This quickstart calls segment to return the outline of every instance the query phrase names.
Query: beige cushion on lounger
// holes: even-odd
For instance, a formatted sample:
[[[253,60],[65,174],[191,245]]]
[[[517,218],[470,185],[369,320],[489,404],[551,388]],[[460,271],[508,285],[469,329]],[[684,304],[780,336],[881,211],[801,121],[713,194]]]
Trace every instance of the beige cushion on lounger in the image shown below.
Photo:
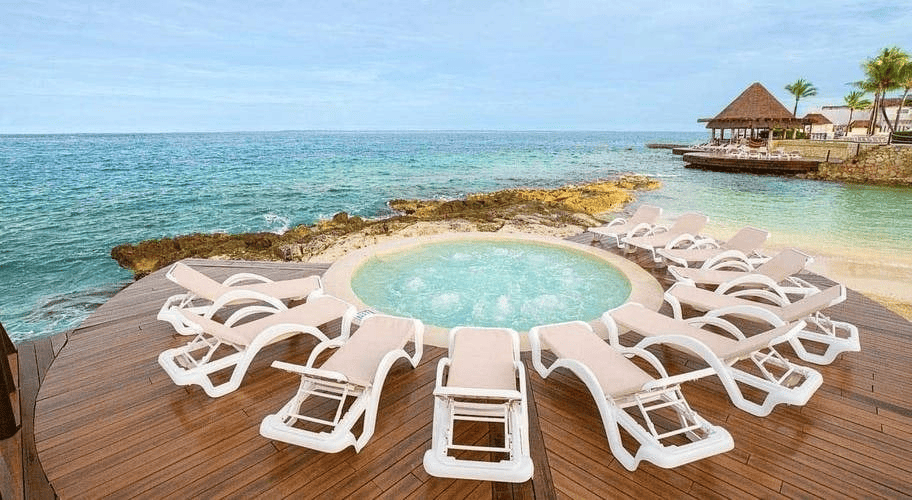
[[[366,387],[370,385],[382,360],[389,352],[404,348],[407,342],[415,336],[415,324],[413,320],[382,315],[367,316],[359,329],[319,368],[326,370],[337,372],[345,375],[349,382]]]
[[[513,390],[517,389],[513,362],[514,358],[512,338],[509,332],[492,329],[461,328],[456,332],[446,386],[450,387],[461,387],[483,389],[500,389]]]
[[[733,279],[748,275],[748,272],[733,270],[720,270],[696,268],[688,268],[677,266],[668,266],[669,271],[674,270],[674,273],[682,278],[689,279],[699,284],[718,285],[725,283]]]
[[[241,324],[237,324],[230,327],[208,318],[182,309],[177,311],[189,322],[199,325],[204,331],[212,336],[236,345],[247,346],[267,327],[278,324],[296,324],[307,325],[316,327],[343,316],[349,305],[341,300],[328,296],[319,296],[304,304]]]
[[[787,333],[793,328],[794,324],[787,324],[765,332],[740,340],[731,337],[724,333],[718,333],[697,327],[680,320],[646,309],[636,304],[627,304],[610,312],[612,318],[621,326],[647,337],[655,337],[663,335],[680,335],[693,338],[701,342],[718,357],[723,360],[739,359],[769,346],[772,341],[781,337]]]
[[[190,291],[199,297],[214,300],[228,291],[242,289],[259,292],[281,300],[306,297],[309,293],[319,287],[319,278],[315,276],[270,282],[260,282],[229,286],[224,285],[202,273],[178,261],[170,271],[173,281]]]
[[[617,397],[638,392],[643,385],[654,380],[648,373],[641,369],[582,324],[569,323],[567,324],[541,327],[539,331],[540,337],[547,348],[560,358],[575,360],[588,367],[596,378],[604,394]]]

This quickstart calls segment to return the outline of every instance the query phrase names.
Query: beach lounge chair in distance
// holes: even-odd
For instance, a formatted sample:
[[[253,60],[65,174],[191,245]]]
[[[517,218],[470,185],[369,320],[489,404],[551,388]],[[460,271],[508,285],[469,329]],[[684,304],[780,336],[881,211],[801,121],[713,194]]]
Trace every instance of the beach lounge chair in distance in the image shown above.
[[[712,260],[717,263],[727,260],[735,259],[757,265],[769,259],[760,253],[759,249],[769,237],[770,233],[764,230],[746,226],[740,230],[728,240],[724,242],[718,242],[711,238],[696,239],[689,241],[678,241],[675,248],[660,248],[655,251],[665,260],[668,265],[677,264],[684,267],[691,267]]]
[[[699,286],[705,286],[713,289],[723,284],[730,289],[743,287],[760,288],[777,286],[788,295],[797,295],[804,296],[819,292],[819,288],[794,275],[805,269],[813,261],[812,257],[792,248],[783,250],[765,262],[756,267],[746,260],[740,260],[732,258],[718,259],[711,258],[698,268],[668,265],[668,271],[677,281],[692,283]]]
[[[632,301],[602,314],[602,320],[608,330],[611,345],[620,346],[619,336],[622,330],[634,332],[644,337],[636,346],[643,348],[656,344],[662,344],[702,359],[709,367],[674,376],[679,381],[692,380],[717,375],[734,406],[756,416],[767,416],[777,404],[804,405],[822,383],[822,375],[814,369],[793,364],[777,352],[774,346],[792,339],[805,324],[801,321],[787,324],[767,311],[757,308],[741,307],[711,312],[706,315],[685,320],[668,317]],[[753,315],[771,326],[770,330],[748,337],[724,317],[730,314]],[[746,399],[737,383],[744,384],[765,394],[760,403]],[[742,361],[749,362],[750,372],[735,365]]]
[[[529,444],[529,430],[525,370],[520,358],[519,336],[516,331],[506,328],[457,327],[450,330],[448,356],[438,362],[436,379],[432,445],[423,458],[424,469],[432,476],[491,481],[521,483],[530,479],[533,473]],[[460,422],[486,422],[503,425],[503,443],[500,447],[493,443],[488,446],[456,442],[456,424]],[[503,456],[501,460],[482,460],[480,456]],[[471,458],[450,454],[472,452]]]
[[[758,307],[768,311],[784,321],[789,322],[803,320],[808,326],[813,325],[814,329],[803,328],[789,342],[800,359],[817,364],[831,364],[840,353],[861,351],[858,328],[851,323],[833,320],[823,313],[824,309],[843,302],[846,298],[845,285],[838,284],[813,294],[809,294],[795,301],[789,299],[785,290],[776,287],[760,288],[747,288],[720,286],[714,291],[702,289],[685,282],[677,282],[665,292],[665,300],[671,305],[675,318],[683,318],[682,303],[700,311],[710,311],[743,306]],[[823,347],[823,353],[807,351],[809,346]],[[753,315],[746,319],[755,319]]]
[[[670,227],[658,225],[643,235],[624,237],[621,241],[629,246],[648,250],[651,254],[654,262],[661,262],[661,258],[656,255],[657,248],[674,248],[681,242],[695,240],[708,221],[708,217],[702,214],[694,212],[687,212],[678,217]]]
[[[252,273],[239,273],[231,276],[221,283],[181,262],[177,262],[166,272],[166,278],[187,290],[187,292],[171,296],[165,301],[156,318],[171,323],[177,332],[184,335],[192,335],[196,333],[183,322],[178,310],[186,310],[201,315],[205,314],[215,300],[230,291],[240,289],[246,289],[282,300],[302,299],[315,290],[323,290],[322,279],[317,275],[287,280],[277,281]],[[237,300],[250,302],[255,299],[245,298]]]
[[[423,323],[419,320],[372,313],[363,319],[360,326],[347,340],[339,338],[323,341],[315,347],[305,366],[276,361],[271,366],[300,375],[301,380],[295,396],[276,413],[268,415],[261,421],[260,434],[267,438],[328,453],[339,452],[351,445],[358,453],[374,434],[380,396],[388,372],[396,361],[406,358],[413,368],[419,364],[423,351]],[[306,415],[305,411],[333,399],[338,402],[332,417],[328,419],[321,413]],[[314,366],[319,355],[330,348],[338,348],[320,367]],[[362,421],[360,435],[356,437],[352,429],[358,421]],[[405,346],[410,340],[415,347],[412,354],[406,353]],[[314,401],[314,405],[307,406],[308,400]]]
[[[623,238],[643,234],[652,229],[662,212],[662,208],[646,204],[639,206],[632,216],[625,218],[619,217],[602,226],[589,228],[588,231],[594,233],[597,239],[604,237],[613,238],[615,245],[619,248],[624,248]]]
[[[322,290],[317,290],[308,295],[308,302],[289,308],[277,299],[250,290],[232,290],[218,298],[202,316],[186,309],[177,309],[176,314],[180,315],[182,323],[197,336],[184,346],[163,351],[158,358],[159,363],[176,385],[199,385],[211,397],[219,397],[238,389],[252,360],[263,347],[289,338],[299,334],[309,334],[325,342],[328,338],[318,327],[331,321],[342,318],[340,339],[348,338],[351,323],[357,311],[353,306],[339,299],[323,294]],[[227,304],[250,300],[257,301],[257,305],[244,307],[235,312],[223,323],[213,320],[212,316]],[[212,376],[224,370],[231,370],[230,378],[220,383],[213,382]],[[268,315],[246,322],[242,320],[264,313]],[[259,304],[270,304],[271,309]]]
[[[733,440],[725,429],[711,424],[697,414],[689,405],[682,394],[678,380],[668,375],[665,369],[654,355],[643,349],[611,346],[597,335],[587,323],[579,320],[565,323],[537,326],[529,330],[533,367],[545,379],[557,368],[567,368],[584,383],[594,399],[600,414],[611,452],[623,467],[633,472],[643,459],[663,468],[672,468],[717,454],[729,451],[733,448]],[[654,376],[633,363],[628,357],[634,355],[641,357],[649,363],[658,376]],[[636,440],[639,447],[631,452],[622,443],[620,428]],[[549,366],[545,367],[542,355],[542,349],[549,349],[558,358]],[[656,426],[654,417],[679,426],[671,429]]]

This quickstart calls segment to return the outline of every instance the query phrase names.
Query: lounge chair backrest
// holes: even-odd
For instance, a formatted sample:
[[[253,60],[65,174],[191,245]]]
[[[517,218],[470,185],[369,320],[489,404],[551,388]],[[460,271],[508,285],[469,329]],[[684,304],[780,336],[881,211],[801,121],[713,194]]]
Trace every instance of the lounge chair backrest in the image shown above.
[[[657,219],[661,216],[662,208],[646,204],[642,204],[630,218],[628,222],[633,225],[642,224],[640,223],[654,224]]]
[[[517,389],[513,362],[518,359],[518,334],[506,329],[484,328],[466,328],[456,328],[451,331],[451,351],[449,355],[451,362],[446,383],[447,387],[460,387],[484,389],[502,389],[513,390]],[[514,350],[514,335],[516,339],[516,350]]]
[[[747,226],[741,229],[730,239],[722,245],[726,249],[739,251],[745,254],[749,254],[763,245],[769,237],[770,233],[767,231]]]
[[[539,334],[544,346],[560,358],[577,361],[587,367],[596,378],[604,394],[617,397],[637,392],[647,383],[655,379],[641,369],[595,334],[588,326],[580,322],[571,322],[562,324],[540,327]]]
[[[196,296],[210,300],[214,300],[231,289],[212,279],[206,275],[180,262],[173,265],[166,275],[168,279],[195,294]]]
[[[370,385],[379,365],[387,353],[403,348],[409,340],[415,337],[416,329],[416,320],[405,318],[375,314],[365,318],[358,330],[319,368],[342,373],[351,382],[364,386]]]
[[[777,283],[801,271],[813,260],[810,256],[791,248],[782,251],[768,261],[757,268],[756,271],[769,277]]]
[[[808,316],[814,313],[843,301],[845,297],[845,289],[844,285],[838,284],[831,287],[803,298],[797,301],[782,307],[781,316],[784,321],[794,321]]]
[[[699,213],[691,212],[680,215],[669,229],[669,233],[676,235],[685,234],[697,235],[702,230],[708,221],[708,217]]]

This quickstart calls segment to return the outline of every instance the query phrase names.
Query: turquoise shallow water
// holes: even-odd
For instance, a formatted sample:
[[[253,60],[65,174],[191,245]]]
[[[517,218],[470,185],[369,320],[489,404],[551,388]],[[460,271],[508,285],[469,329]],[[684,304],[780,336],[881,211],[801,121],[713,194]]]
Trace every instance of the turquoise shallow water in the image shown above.
[[[273,132],[259,133],[0,136],[0,320],[17,341],[76,327],[90,312],[132,278],[109,257],[110,248],[120,243],[195,232],[279,231],[343,211],[371,218],[390,214],[385,201],[394,198],[452,198],[475,192],[521,186],[553,187],[569,182],[587,181],[633,171],[661,177],[666,187],[640,198],[664,206],[669,216],[688,210],[704,210],[719,227],[735,227],[747,223],[837,246],[849,238],[864,248],[908,256],[912,247],[912,190],[853,186],[738,174],[720,174],[683,169],[680,159],[666,150],[645,149],[645,142],[695,143],[706,139],[702,133],[548,132]]]
[[[506,327],[525,332],[533,326],[581,319],[588,321],[599,317],[604,311],[622,304],[630,294],[631,284],[618,269],[599,259],[576,251],[532,243],[467,241],[430,244],[398,253],[370,258],[352,277],[352,289],[363,302],[385,313],[418,318],[428,324],[446,328],[459,326]]]

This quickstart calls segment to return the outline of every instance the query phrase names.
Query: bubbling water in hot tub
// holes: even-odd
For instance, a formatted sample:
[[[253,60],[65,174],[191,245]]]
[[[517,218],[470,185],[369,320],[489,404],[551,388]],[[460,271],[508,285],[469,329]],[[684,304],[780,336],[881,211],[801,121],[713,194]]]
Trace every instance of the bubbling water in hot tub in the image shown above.
[[[446,328],[462,325],[504,327],[525,331],[536,325],[574,320],[591,321],[603,312],[624,302],[631,293],[631,283],[617,268],[597,257],[567,248],[525,241],[466,240],[428,244],[391,254],[375,256],[367,260],[356,272],[351,283],[353,291],[366,304],[385,313],[419,318],[426,323]]]

